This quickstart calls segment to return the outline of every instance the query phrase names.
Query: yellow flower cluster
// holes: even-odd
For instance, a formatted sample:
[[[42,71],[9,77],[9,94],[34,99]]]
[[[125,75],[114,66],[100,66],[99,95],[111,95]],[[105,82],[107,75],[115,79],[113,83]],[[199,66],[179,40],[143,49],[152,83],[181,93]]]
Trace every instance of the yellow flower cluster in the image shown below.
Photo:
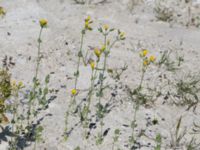
[[[96,58],[100,58],[101,54],[101,50],[97,48],[95,48],[94,50],[94,54],[98,57]]]
[[[48,21],[45,19],[40,19],[39,21],[41,28],[47,27]]]
[[[118,31],[118,35],[120,40],[125,40],[125,32],[123,32],[119,30]]]
[[[140,54],[140,58],[141,56],[143,60],[143,66],[147,66],[151,63],[154,63],[156,59],[156,57],[152,55],[149,57],[147,57],[147,54],[150,52],[146,49],[143,49]]]
[[[6,13],[5,9],[4,8],[0,6],[0,15],[4,16]]]
[[[88,16],[85,20],[85,30],[92,30],[91,24],[94,22],[92,21],[90,16]]]
[[[99,57],[100,59],[101,54],[106,50],[106,45],[103,44],[101,48],[100,49],[96,47],[95,49],[94,47],[94,53],[98,59]]]
[[[109,28],[109,27],[106,23],[104,26],[103,24],[103,28],[106,32]]]
[[[95,68],[95,63],[92,59],[92,61],[90,61],[90,66],[93,71]]]

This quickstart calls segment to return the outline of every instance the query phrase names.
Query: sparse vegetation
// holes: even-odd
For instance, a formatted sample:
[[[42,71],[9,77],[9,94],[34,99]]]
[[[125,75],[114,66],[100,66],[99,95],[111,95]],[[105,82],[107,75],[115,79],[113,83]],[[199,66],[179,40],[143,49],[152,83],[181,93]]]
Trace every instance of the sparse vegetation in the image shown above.
[[[90,14],[82,21],[84,25],[80,25],[80,19],[76,25],[76,14],[72,18],[63,23],[62,20],[66,14],[54,20],[40,19],[34,27],[36,20],[32,15],[31,27],[39,32],[37,40],[29,42],[30,38],[37,35],[30,30],[33,35],[23,36],[17,40],[13,37],[25,32],[14,32],[13,24],[6,27],[8,20],[12,22],[13,12],[9,12],[11,8],[0,7],[0,14],[2,21],[0,32],[5,39],[1,41],[3,46],[2,53],[2,64],[0,71],[0,150],[6,144],[6,149],[13,150],[34,149],[54,149],[93,150],[97,149],[108,150],[125,150],[152,149],[156,150],[169,149],[175,150],[179,149],[194,150],[200,150],[200,128],[199,115],[200,79],[198,67],[199,51],[193,49],[199,42],[190,40],[197,37],[197,33],[190,36],[189,32],[196,33],[196,28],[190,29],[176,26],[177,34],[172,34],[175,30],[171,28],[166,29],[166,24],[159,22],[153,22],[155,17],[159,20],[173,24],[179,23],[188,27],[193,26],[198,27],[198,16],[195,12],[196,6],[192,1],[175,1],[157,0],[152,2],[141,0],[132,0],[125,2],[101,0],[73,0],[74,3],[61,0],[50,4],[56,3],[56,10],[51,6],[52,12],[58,13],[65,12],[65,5],[60,8],[60,4],[69,4],[69,6],[68,10],[78,13]],[[127,17],[128,26],[123,26],[123,17],[128,15],[127,4],[131,11],[136,7],[134,14]],[[15,54],[7,49],[7,42],[17,44]],[[186,35],[180,37],[177,33],[189,33],[189,46],[185,44]],[[41,9],[50,2],[45,1],[30,2],[39,5]],[[136,24],[130,21],[138,13],[142,20]],[[114,8],[124,14],[119,17],[112,10]],[[99,16],[108,14],[103,12],[108,10],[110,16],[103,19]],[[188,14],[184,22],[180,21],[182,16]],[[14,19],[16,21],[17,15],[22,15],[19,9]],[[162,30],[151,30],[158,27],[162,26]],[[131,23],[135,24],[133,32],[132,30]],[[76,39],[79,30],[80,40]],[[127,33],[119,29],[120,25]],[[26,28],[27,22],[21,25]],[[26,42],[25,48],[20,46]],[[60,46],[58,42],[66,44]],[[24,36],[26,40],[20,41]],[[56,26],[57,20],[61,21]],[[113,17],[118,19],[109,20]],[[69,9],[73,5],[73,10]],[[147,31],[147,35],[143,34]]]

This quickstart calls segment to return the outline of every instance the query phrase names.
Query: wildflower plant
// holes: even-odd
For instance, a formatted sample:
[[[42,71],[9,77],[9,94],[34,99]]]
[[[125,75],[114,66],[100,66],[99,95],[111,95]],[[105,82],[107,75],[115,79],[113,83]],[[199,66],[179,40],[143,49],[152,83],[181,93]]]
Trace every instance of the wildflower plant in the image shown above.
[[[39,21],[40,25],[40,30],[38,40],[38,47],[37,56],[36,65],[35,74],[33,80],[33,87],[32,92],[31,90],[29,97],[30,95],[28,105],[29,105],[27,114],[28,126],[30,123],[31,115],[37,116],[35,115],[37,115],[35,111],[34,105],[35,101],[37,98],[37,94],[38,94],[36,90],[37,90],[37,89],[41,91],[43,89],[40,89],[40,83],[38,79],[38,73],[40,65],[41,59],[41,45],[42,41],[41,38],[43,29],[47,27],[47,20],[43,19],[42,19]],[[49,75],[48,75],[45,80],[46,84],[50,83],[49,82]],[[44,89],[44,98],[48,92],[48,89]]]
[[[1,69],[0,72],[0,124],[4,123],[8,123],[9,121],[5,114],[6,112],[6,100],[10,97],[12,92],[11,79],[11,75],[10,75],[8,70],[6,69]]]
[[[141,51],[140,56],[142,60],[143,64],[142,65],[142,73],[140,83],[138,89],[141,89],[142,87],[143,82],[145,74],[147,70],[149,65],[152,63],[154,63],[156,59],[155,56],[151,55],[149,58],[147,55],[149,51],[145,49]]]
[[[102,25],[98,30],[103,37],[103,43],[101,46],[92,48],[93,49],[92,54],[93,58],[87,58],[87,56],[90,51],[89,52],[87,51],[85,55],[83,49],[84,39],[85,35],[87,32],[92,30],[91,24],[93,23],[90,16],[88,16],[85,20],[84,26],[81,32],[81,43],[80,48],[78,52],[78,57],[77,66],[76,70],[74,74],[75,78],[75,83],[74,87],[71,91],[71,99],[68,106],[68,109],[65,115],[65,139],[69,138],[70,131],[68,127],[68,123],[70,115],[71,114],[78,113],[80,118],[80,122],[84,130],[84,138],[88,140],[89,129],[90,131],[89,126],[91,119],[92,114],[95,113],[96,119],[100,126],[100,132],[97,134],[96,139],[96,144],[98,145],[102,143],[103,141],[103,133],[104,133],[103,129],[104,123],[103,124],[103,119],[108,111],[108,108],[102,104],[101,100],[103,97],[103,92],[107,86],[103,83],[106,78],[107,65],[107,60],[115,43],[119,41],[125,40],[125,33],[120,31],[121,30],[116,30],[117,31],[117,35],[113,41],[109,39],[110,34],[116,29],[112,28],[111,28],[107,25]],[[80,90],[77,86],[79,77],[81,73],[79,68],[81,64],[82,62],[86,67],[89,66],[91,72],[90,81],[90,86],[87,93],[85,100],[83,101],[78,105],[76,103],[76,98],[78,95]],[[93,98],[97,98],[96,108],[96,112],[91,112],[93,101],[94,103]]]
[[[30,142],[34,141],[34,145],[33,149],[37,149],[37,142],[41,141],[42,132],[44,128],[40,125],[40,122],[38,118],[39,113],[43,110],[47,109],[50,102],[48,99],[49,89],[48,85],[50,80],[50,74],[45,77],[44,85],[38,78],[41,60],[41,45],[42,41],[41,38],[43,29],[47,27],[47,20],[42,18],[39,22],[40,26],[40,29],[38,41],[38,47],[35,72],[32,82],[32,86],[31,90],[25,90],[26,86],[24,85],[22,81],[18,82],[14,80],[11,83],[11,91],[12,91],[11,95],[13,99],[13,103],[10,106],[10,110],[12,114],[11,126],[11,131],[13,135],[9,143],[9,149],[16,149],[21,148],[23,149],[26,144],[26,142]],[[19,144],[23,141],[24,144]],[[24,102],[21,101],[22,98]]]
[[[88,16],[84,21],[84,26],[81,32],[81,41],[80,48],[78,52],[78,58],[76,70],[74,73],[75,80],[74,87],[71,91],[71,97],[70,104],[68,106],[68,110],[66,111],[65,118],[65,137],[66,141],[68,137],[67,133],[69,129],[68,128],[68,121],[70,113],[76,111],[72,108],[75,108],[76,101],[76,97],[78,94],[78,90],[77,86],[79,77],[80,75],[80,70],[79,72],[81,63],[82,60],[85,66],[87,64],[85,59],[86,57],[87,56],[83,55],[83,49],[84,39],[85,35],[87,32],[92,30],[91,24],[94,22],[92,21],[90,16]]]
[[[146,104],[146,103],[152,99],[152,97],[145,94],[142,91],[144,87],[143,88],[143,83],[145,75],[145,74],[147,70],[151,64],[155,63],[156,59],[157,58],[153,55],[148,55],[150,50],[144,49],[140,51],[140,57],[142,61],[142,67],[141,72],[142,72],[139,84],[137,88],[132,90],[127,84],[126,89],[126,91],[129,97],[133,104],[134,113],[133,115],[133,119],[130,126],[132,130],[132,133],[130,137],[129,138],[129,145],[130,147],[135,144],[136,140],[135,133],[135,129],[137,126],[137,113],[139,109],[140,105]]]
[[[101,34],[103,35],[104,39],[104,45],[102,50],[101,51],[102,54],[101,59],[103,59],[103,67],[100,71],[98,80],[99,86],[99,88],[96,95],[98,99],[98,102],[96,106],[97,108],[96,113],[97,117],[100,121],[100,131],[98,134],[96,142],[97,145],[102,143],[103,141],[103,125],[104,127],[103,119],[105,116],[106,111],[107,113],[106,107],[102,105],[101,100],[103,96],[103,92],[105,88],[104,84],[105,78],[106,80],[105,73],[107,69],[107,60],[111,51],[111,50],[116,43],[116,42],[120,41],[125,40],[125,33],[119,30],[117,30],[117,34],[116,38],[112,41],[112,44],[108,38],[109,34],[115,30],[114,28],[109,28],[109,26],[108,25],[104,25],[98,29]]]
[[[92,29],[91,24],[94,22],[92,21],[90,16],[88,16],[85,20],[84,28],[82,29],[81,34],[81,41],[80,48],[78,52],[78,59],[76,72],[74,73],[75,79],[74,89],[72,89],[72,93],[73,100],[72,100],[75,104],[76,102],[76,95],[78,94],[77,91],[78,90],[77,87],[78,79],[80,74],[79,70],[81,62],[81,58],[83,62],[86,66],[86,62],[85,59],[83,55],[83,50],[84,38],[87,31],[91,31]],[[74,91],[76,94],[73,93]]]

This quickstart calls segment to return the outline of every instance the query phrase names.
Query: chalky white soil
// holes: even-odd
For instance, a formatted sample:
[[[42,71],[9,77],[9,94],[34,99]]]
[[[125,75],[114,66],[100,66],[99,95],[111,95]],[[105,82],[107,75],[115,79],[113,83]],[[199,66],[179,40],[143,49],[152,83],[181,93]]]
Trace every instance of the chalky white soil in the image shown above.
[[[53,116],[47,116],[42,122],[45,128],[43,135],[44,142],[38,144],[37,149],[42,150],[46,148],[48,150],[72,150],[77,146],[85,150],[111,150],[112,146],[112,138],[115,128],[121,129],[121,134],[117,145],[123,150],[127,150],[128,139],[131,134],[131,128],[124,125],[130,125],[133,118],[133,108],[132,104],[123,91],[123,85],[126,84],[133,88],[139,85],[141,73],[141,63],[139,55],[139,51],[143,48],[149,49],[151,54],[155,55],[159,59],[162,51],[172,49],[172,51],[177,50],[181,56],[184,56],[184,62],[180,71],[177,72],[176,78],[182,78],[189,73],[198,73],[200,70],[200,32],[199,28],[191,27],[187,28],[179,24],[173,24],[171,27],[169,23],[156,20],[153,10],[153,1],[148,1],[135,7],[131,14],[128,8],[128,0],[110,0],[106,3],[100,4],[82,5],[78,5],[72,0],[2,0],[0,5],[4,7],[7,12],[6,16],[0,19],[0,59],[3,59],[5,55],[12,56],[17,65],[11,69],[13,79],[24,81],[29,86],[33,77],[37,52],[37,39],[40,28],[38,20],[45,17],[48,21],[48,28],[43,30],[42,39],[42,53],[43,55],[42,64],[40,68],[39,76],[42,80],[45,75],[51,72],[55,72],[51,77],[51,87],[59,90],[57,97],[43,114],[51,113]],[[116,45],[112,50],[108,63],[109,68],[119,68],[127,64],[128,68],[122,75],[120,82],[115,82],[110,77],[105,82],[113,86],[118,85],[116,90],[118,94],[114,100],[115,107],[111,111],[105,118],[104,123],[105,123],[104,130],[110,128],[108,134],[105,138],[103,144],[97,147],[95,144],[95,136],[99,130],[99,123],[97,123],[97,129],[92,130],[89,140],[85,141],[82,137],[83,129],[79,126],[75,127],[67,142],[64,141],[62,136],[64,131],[64,117],[70,98],[70,90],[73,86],[74,82],[73,77],[77,60],[77,54],[80,43],[80,32],[83,25],[83,20],[89,14],[94,21],[93,26],[94,30],[87,34],[84,46],[84,51],[90,46],[99,46],[103,40],[102,36],[98,33],[97,28],[102,24],[108,24],[110,27],[119,28],[126,33],[126,40]],[[147,118],[153,119],[154,117],[158,119],[158,125],[149,125],[146,130],[145,134],[153,138],[160,132],[163,137],[163,150],[169,148],[171,138],[170,134],[176,126],[179,117],[183,115],[183,121],[181,127],[184,131],[186,127],[188,131],[182,142],[181,150],[185,149],[186,142],[192,137],[191,132],[194,121],[200,123],[200,110],[198,106],[195,114],[192,110],[186,111],[186,107],[178,107],[169,103],[163,104],[164,99],[159,98],[152,107],[145,107],[141,106],[137,116],[137,122],[138,126],[136,132],[146,128]],[[144,84],[152,87],[156,87],[159,79],[157,78],[162,71],[159,71],[153,66],[148,69]],[[90,68],[81,64],[81,77],[77,86],[81,89],[89,88]],[[140,144],[143,145],[140,150],[149,150],[154,149],[155,143],[151,138],[141,137]],[[75,117],[70,120],[69,126],[73,127],[79,120]],[[106,91],[103,102],[109,100],[111,96],[110,91]],[[7,143],[3,141],[0,145],[0,150],[6,149]],[[166,73],[173,80],[174,73]],[[81,94],[77,99],[83,99],[85,94]],[[194,136],[200,141],[200,133]],[[32,149],[31,145],[24,149]]]

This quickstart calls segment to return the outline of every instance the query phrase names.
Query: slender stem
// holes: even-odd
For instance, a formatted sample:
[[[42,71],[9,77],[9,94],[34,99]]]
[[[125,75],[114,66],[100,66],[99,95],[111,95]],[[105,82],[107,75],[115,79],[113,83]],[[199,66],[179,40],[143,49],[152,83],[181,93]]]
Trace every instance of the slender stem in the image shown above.
[[[43,27],[41,27],[40,30],[38,40],[38,47],[37,56],[36,71],[35,69],[34,83],[32,93],[33,91],[33,99],[32,98],[29,100],[28,116],[28,118],[27,116],[28,126],[30,125],[30,119],[31,111],[33,103],[33,100],[35,98],[35,93],[36,93],[35,89],[36,91],[37,81],[38,74],[40,63],[40,61],[41,57],[40,59],[41,47],[41,38]]]
[[[103,86],[104,76],[106,68],[108,54],[107,49],[107,36],[105,33],[104,38],[105,49],[104,54],[104,61],[103,68],[100,80],[99,96],[98,103],[101,104],[101,100],[103,93]],[[101,116],[100,120],[101,128],[100,135],[101,133],[101,139],[103,135],[103,119]]]
[[[85,35],[84,31],[82,31],[81,36],[81,41],[80,48],[78,54],[78,59],[75,75],[75,80],[74,89],[78,90],[77,89],[77,85],[79,76],[79,72],[81,60],[82,57],[83,59],[84,65],[85,63],[82,52],[84,37],[84,33]],[[75,101],[76,99],[76,95],[75,95],[71,97],[70,104],[69,103],[68,108],[65,115],[65,127],[66,125],[65,130],[66,133],[68,129],[68,124],[69,114],[72,109],[72,107],[71,109],[72,105],[76,103]]]
[[[81,60],[79,56],[77,67],[77,72],[76,70],[77,75],[76,73],[75,84],[74,89],[77,89],[78,78],[79,74],[80,62],[80,61]]]
[[[117,41],[120,41],[117,39],[113,41],[109,48],[109,50],[111,50],[113,46],[114,46]]]
[[[142,87],[142,86],[144,78],[145,70],[143,68],[142,73],[142,74],[139,86],[139,91]]]
[[[18,91],[15,91],[15,95],[14,93],[16,102],[13,107],[13,115],[12,119],[13,123],[12,128],[12,133],[15,133],[16,128],[16,123],[17,123],[16,119],[18,116],[18,109],[17,111],[18,105]],[[16,140],[15,134],[14,135],[14,140],[12,136],[11,138],[11,141],[13,145],[12,146],[16,147],[16,143],[17,145]]]
[[[112,145],[112,150],[114,150],[115,142],[113,142]]]
[[[92,71],[91,78],[91,85],[88,95],[89,95],[88,98],[88,110],[90,107],[90,105],[93,92],[94,88],[95,78],[96,80],[97,69],[94,70],[96,71]],[[97,63],[96,68],[98,68],[99,60],[97,60]]]
[[[37,79],[38,75],[39,67],[40,63],[40,59],[41,47],[41,41],[42,43],[41,38],[43,28],[41,27],[38,40],[38,47],[37,60],[36,70],[35,75],[35,79]],[[35,86],[34,85],[34,87],[35,87]]]
[[[133,124],[134,122],[132,129],[132,135],[133,143],[135,140],[134,138],[135,134],[134,136],[134,132],[136,125],[136,119],[138,107],[139,107],[137,103],[135,107],[134,113]]]
[[[83,62],[85,62],[83,57],[82,54],[83,56],[82,51],[84,38],[84,34],[82,30],[81,38],[81,42],[80,49],[78,55],[78,60],[76,72],[75,84],[74,89],[78,90],[77,89],[77,85],[79,76],[79,72],[80,66],[81,58],[83,58]],[[75,103],[76,96],[77,95],[74,95],[73,100]]]
[[[36,148],[37,142],[35,140],[34,146],[34,150],[36,150]]]
[[[102,75],[101,74],[102,79],[100,79],[100,83],[99,94],[99,101],[98,101],[100,105],[101,96],[102,98],[103,86],[104,75],[105,73],[106,67],[108,54],[107,53],[107,41],[106,43],[107,39],[107,35],[105,35],[104,38],[105,49],[104,56],[104,62],[103,66]]]

